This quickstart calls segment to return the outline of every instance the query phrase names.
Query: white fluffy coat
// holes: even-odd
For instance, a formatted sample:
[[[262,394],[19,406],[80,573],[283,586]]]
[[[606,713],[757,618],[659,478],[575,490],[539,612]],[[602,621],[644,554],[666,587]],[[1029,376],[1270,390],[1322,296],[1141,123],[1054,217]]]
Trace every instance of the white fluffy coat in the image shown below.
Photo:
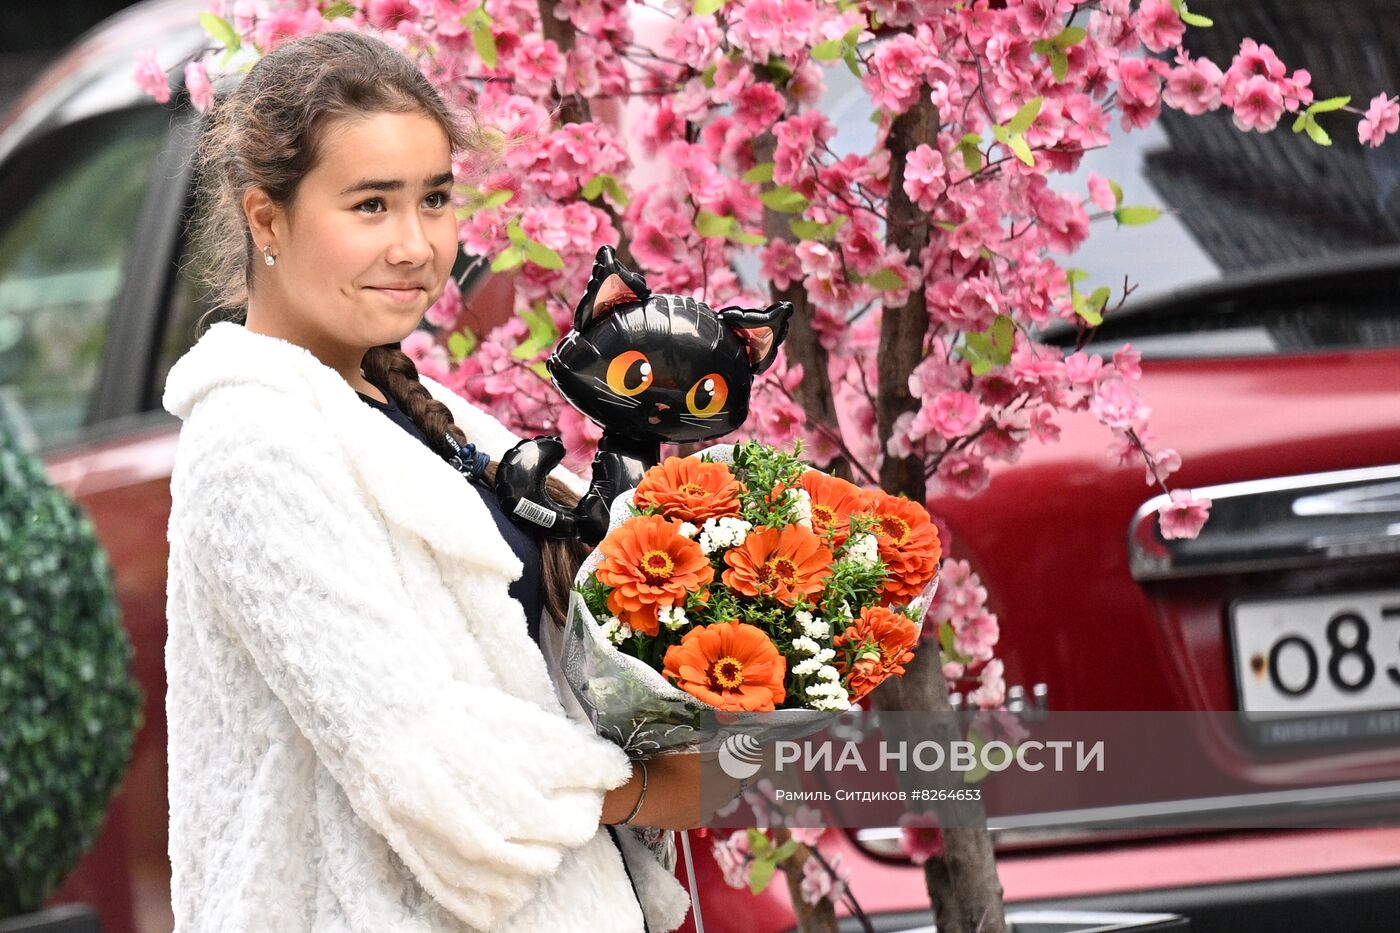
[[[163,405],[184,420],[172,477],[166,651],[172,893],[177,932],[456,933],[463,931],[642,931],[642,918],[616,849],[599,823],[603,793],[627,781],[630,769],[623,752],[565,714],[540,652],[528,636],[521,606],[507,591],[522,569],[478,497],[454,469],[361,400],[341,376],[299,346],[226,322],[215,324],[170,371]],[[653,933],[678,927],[687,906],[683,889],[655,860],[629,856]],[[497,459],[519,439],[489,415],[425,377],[429,392],[448,405],[468,439]],[[578,490],[583,481],[561,469],[559,476]]]

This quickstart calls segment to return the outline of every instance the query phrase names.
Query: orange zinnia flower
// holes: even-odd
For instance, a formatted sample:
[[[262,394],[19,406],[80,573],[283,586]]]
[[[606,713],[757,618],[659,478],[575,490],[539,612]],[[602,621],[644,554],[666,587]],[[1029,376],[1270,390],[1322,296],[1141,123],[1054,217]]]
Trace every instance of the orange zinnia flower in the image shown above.
[[[684,603],[688,593],[711,583],[714,575],[712,567],[697,543],[680,535],[675,524],[658,515],[634,517],[625,522],[604,538],[598,547],[604,556],[595,572],[597,579],[612,590],[608,598],[608,607],[631,626],[648,634],[656,634],[656,606]],[[649,632],[646,618],[650,616]]]
[[[733,620],[693,628],[687,632],[680,644],[669,647],[664,657],[663,674],[681,689],[713,707],[727,711],[773,711],[785,698],[786,660],[765,633],[755,626]]]
[[[648,470],[635,490],[634,503],[639,508],[658,508],[665,517],[678,521],[688,521],[698,525],[710,518],[739,515],[740,509],[739,496],[743,488],[725,464],[704,462],[696,458],[668,457],[664,462]]]
[[[902,676],[905,671],[903,665],[914,659],[913,649],[918,639],[918,628],[908,617],[881,606],[865,607],[858,618],[853,620],[844,632],[833,639],[833,646],[855,656],[850,665],[850,692],[852,701],[865,695],[888,676]],[[844,675],[848,669],[847,657],[839,657],[834,666]]]
[[[765,527],[754,529],[742,544],[725,552],[724,560],[728,567],[722,574],[723,583],[734,591],[750,597],[770,595],[791,608],[802,597],[811,597],[821,593],[831,572],[832,552],[814,532],[800,525],[793,524],[780,529]]]
[[[824,538],[831,533],[835,534],[834,543],[838,548],[849,535],[849,519],[852,514],[863,511],[867,506],[866,494],[857,486],[840,478],[809,469],[802,477],[801,486],[809,495],[811,502],[811,520],[815,532]]]
[[[872,531],[876,534],[880,558],[890,573],[882,593],[885,603],[907,601],[919,595],[937,573],[942,553],[939,536],[926,510],[919,504],[906,498],[893,496],[879,490],[872,490],[865,513],[877,519]]]

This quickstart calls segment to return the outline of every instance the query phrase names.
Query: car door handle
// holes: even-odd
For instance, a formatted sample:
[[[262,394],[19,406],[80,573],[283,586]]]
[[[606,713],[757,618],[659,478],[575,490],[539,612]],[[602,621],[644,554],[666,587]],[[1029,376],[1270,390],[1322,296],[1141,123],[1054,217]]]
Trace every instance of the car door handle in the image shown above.
[[[1134,578],[1140,582],[1325,565],[1337,561],[1351,561],[1400,555],[1400,464],[1386,466],[1264,479],[1195,488],[1194,493],[1212,500],[1211,516],[1197,539],[1162,539],[1158,528],[1157,511],[1166,501],[1166,496],[1155,496],[1139,506],[1128,529],[1129,567]]]

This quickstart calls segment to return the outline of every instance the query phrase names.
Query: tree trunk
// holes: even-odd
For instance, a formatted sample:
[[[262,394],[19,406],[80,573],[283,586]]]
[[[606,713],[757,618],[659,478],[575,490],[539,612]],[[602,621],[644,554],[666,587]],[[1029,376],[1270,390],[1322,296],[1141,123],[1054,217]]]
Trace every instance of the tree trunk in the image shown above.
[[[966,806],[959,811],[965,818],[944,829],[944,854],[925,863],[925,876],[939,933],[1005,933],[1003,900],[990,839],[979,804],[971,821]],[[889,456],[887,445],[899,415],[917,408],[909,389],[909,378],[923,357],[929,321],[921,274],[917,276],[906,304],[883,309],[879,350],[878,426],[880,443],[886,451],[880,474],[881,486],[890,493],[906,495],[921,503],[927,498],[922,458]],[[891,157],[888,243],[907,251],[909,265],[920,270],[920,253],[929,242],[929,217],[904,193],[903,182],[908,155],[921,144],[935,145],[939,116],[925,85],[916,104],[893,121],[887,142]],[[940,735],[920,736],[944,743],[962,738],[952,715],[937,640],[927,639],[902,678],[888,678],[872,696],[877,708],[892,711],[931,711],[938,714]]]
[[[792,856],[781,863],[780,868],[785,877],[793,907],[799,933],[840,933],[833,903],[828,899],[824,899],[815,905],[808,904],[802,897],[801,886],[804,865],[811,856],[805,846],[800,846]],[[786,829],[775,827],[773,833],[775,845],[780,845],[791,837]]]
[[[792,322],[783,345],[788,365],[799,364],[803,367],[803,377],[795,390],[796,399],[805,412],[808,423],[829,427],[839,438],[840,434],[829,370],[829,356],[810,324],[810,307],[805,287],[801,281],[796,281],[781,289],[774,287],[769,290],[774,301],[789,301],[795,307]],[[764,232],[767,237],[797,243],[799,238],[791,231],[790,216],[765,207],[763,217]],[[752,145],[757,163],[772,162],[777,141],[770,131],[758,137]],[[844,455],[839,454],[827,467],[829,472],[849,480],[851,476],[851,468]]]

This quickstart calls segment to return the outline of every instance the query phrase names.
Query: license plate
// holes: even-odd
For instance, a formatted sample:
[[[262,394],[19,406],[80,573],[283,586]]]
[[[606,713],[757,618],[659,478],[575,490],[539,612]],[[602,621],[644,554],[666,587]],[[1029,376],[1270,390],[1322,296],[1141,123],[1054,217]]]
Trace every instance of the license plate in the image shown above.
[[[1242,711],[1249,720],[1400,708],[1400,589],[1346,594],[1237,602],[1231,608],[1235,667]]]

